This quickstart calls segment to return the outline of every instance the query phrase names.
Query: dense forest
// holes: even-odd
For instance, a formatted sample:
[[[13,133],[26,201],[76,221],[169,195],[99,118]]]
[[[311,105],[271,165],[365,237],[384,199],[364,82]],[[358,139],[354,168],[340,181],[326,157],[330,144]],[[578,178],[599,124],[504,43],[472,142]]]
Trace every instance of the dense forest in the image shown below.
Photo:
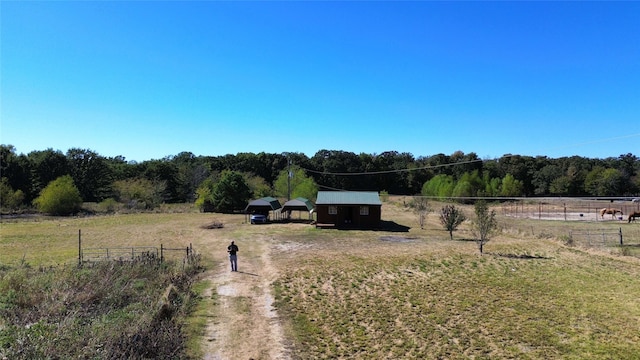
[[[204,185],[214,189],[225,173],[239,174],[248,189],[245,196],[254,197],[271,196],[285,198],[291,194],[290,181],[288,190],[282,190],[282,180],[304,178],[308,188],[319,190],[374,190],[396,195],[422,195],[440,197],[479,197],[596,196],[637,196],[640,191],[640,160],[631,153],[604,159],[594,159],[575,156],[552,159],[545,156],[532,157],[508,154],[496,159],[481,159],[474,153],[456,152],[450,155],[440,154],[416,157],[409,153],[390,151],[377,154],[356,153],[336,150],[320,150],[310,158],[302,153],[242,153],[219,156],[196,156],[188,151],[160,159],[140,162],[126,161],[124,157],[105,157],[91,150],[74,148],[65,153],[51,149],[18,154],[12,145],[0,145],[1,199],[3,212],[30,208],[46,187],[59,177],[70,176],[83,202],[115,201],[121,203],[142,203],[147,207],[162,203],[196,203]]]

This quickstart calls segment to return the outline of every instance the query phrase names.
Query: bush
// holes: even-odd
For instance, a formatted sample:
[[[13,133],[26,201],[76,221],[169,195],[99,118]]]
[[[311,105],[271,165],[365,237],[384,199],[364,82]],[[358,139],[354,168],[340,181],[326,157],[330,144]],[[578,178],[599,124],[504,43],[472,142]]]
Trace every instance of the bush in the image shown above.
[[[117,211],[120,207],[120,203],[118,203],[115,199],[111,198],[108,198],[99,203],[99,210],[102,212],[109,213],[113,213]]]
[[[80,209],[83,201],[81,197],[78,189],[75,185],[71,176],[67,175],[60,177],[50,183],[43,189],[38,197],[33,202],[40,212],[56,215],[68,215],[77,213]]]
[[[23,191],[19,190],[14,191],[11,186],[10,186],[6,177],[3,177],[0,182],[0,208],[4,209],[13,210],[17,210],[21,206],[23,202],[25,197]]]

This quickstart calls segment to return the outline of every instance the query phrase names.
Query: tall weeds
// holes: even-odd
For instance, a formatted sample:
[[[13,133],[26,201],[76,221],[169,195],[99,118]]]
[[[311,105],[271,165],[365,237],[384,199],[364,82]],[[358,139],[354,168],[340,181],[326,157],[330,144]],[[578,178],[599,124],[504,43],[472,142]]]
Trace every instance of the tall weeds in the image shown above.
[[[183,271],[168,263],[148,264],[123,264],[108,262],[85,268],[68,268],[43,271],[25,266],[17,268],[0,270],[0,358],[17,359],[81,358],[104,359],[140,359],[147,358],[186,359],[181,320],[193,302],[191,287],[194,273],[198,271],[199,264],[193,263]]]

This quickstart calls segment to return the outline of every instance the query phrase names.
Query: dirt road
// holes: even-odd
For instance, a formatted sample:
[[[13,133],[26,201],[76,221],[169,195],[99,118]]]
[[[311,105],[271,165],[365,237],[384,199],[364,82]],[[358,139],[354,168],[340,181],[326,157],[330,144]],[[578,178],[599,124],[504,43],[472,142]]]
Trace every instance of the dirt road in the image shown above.
[[[264,237],[255,237],[250,240],[235,240],[238,247],[238,272],[231,272],[225,249],[232,239],[218,239],[217,243],[224,242],[219,252],[214,255],[217,265],[205,275],[210,282],[211,286],[203,295],[211,300],[212,305],[204,339],[205,360],[250,359],[290,359],[283,343],[283,333],[273,306],[273,296],[270,291],[270,283],[277,278],[277,270],[273,263],[271,254],[273,241]]]

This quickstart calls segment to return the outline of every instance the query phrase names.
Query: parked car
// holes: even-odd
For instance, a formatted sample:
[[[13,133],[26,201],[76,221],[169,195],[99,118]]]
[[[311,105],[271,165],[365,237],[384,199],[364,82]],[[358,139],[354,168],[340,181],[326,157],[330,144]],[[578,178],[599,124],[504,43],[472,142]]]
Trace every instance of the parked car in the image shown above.
[[[250,222],[251,224],[255,224],[262,223],[263,224],[267,222],[267,216],[266,216],[262,214],[252,214],[250,218]]]

